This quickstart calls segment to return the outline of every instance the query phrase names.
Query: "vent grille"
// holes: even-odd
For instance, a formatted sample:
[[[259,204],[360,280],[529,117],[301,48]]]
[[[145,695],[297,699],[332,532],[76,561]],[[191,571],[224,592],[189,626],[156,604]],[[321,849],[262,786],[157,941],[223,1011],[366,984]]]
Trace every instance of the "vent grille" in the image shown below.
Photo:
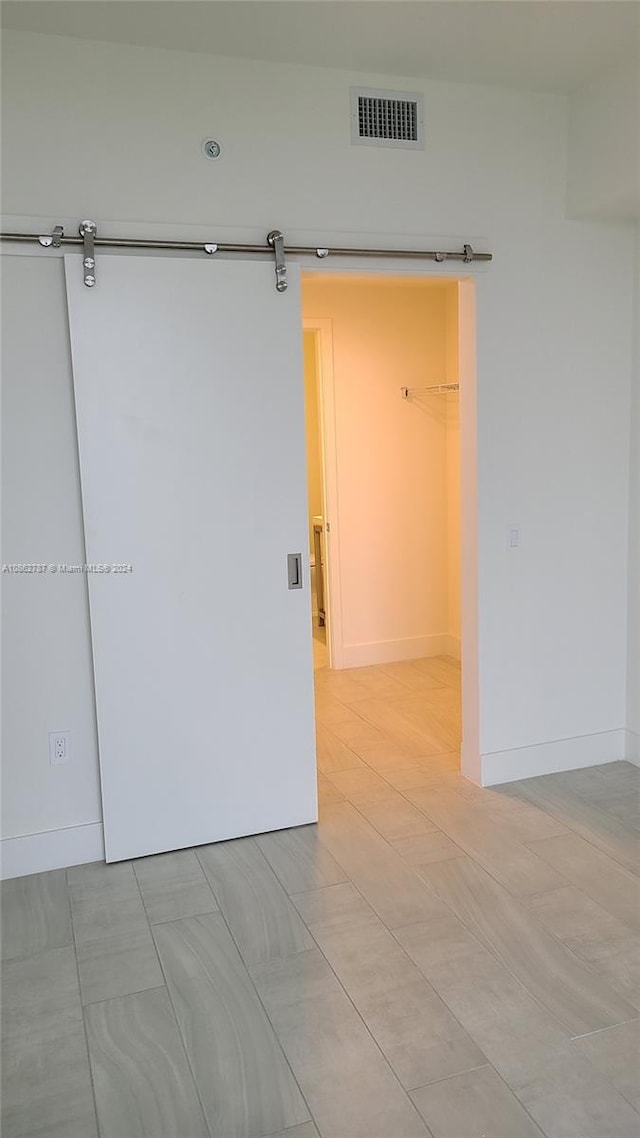
[[[418,110],[417,103],[386,98],[375,98],[368,96],[358,96],[358,125],[360,138],[395,140],[418,142]]]
[[[352,142],[359,144],[424,149],[424,131],[423,100],[421,94],[353,88],[351,92],[351,112]]]

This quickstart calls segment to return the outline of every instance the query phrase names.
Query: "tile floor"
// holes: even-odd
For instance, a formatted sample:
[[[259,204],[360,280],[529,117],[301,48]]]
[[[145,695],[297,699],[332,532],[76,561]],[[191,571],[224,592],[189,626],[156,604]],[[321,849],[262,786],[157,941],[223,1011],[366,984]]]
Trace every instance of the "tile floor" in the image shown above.
[[[439,658],[331,674],[326,665],[326,646],[316,638],[320,824],[106,867],[97,863],[10,881],[3,884],[3,1137],[10,1138],[446,1138],[639,1138],[640,1129],[640,954],[638,950],[638,769],[621,762],[482,791],[459,776],[459,667],[453,659]]]

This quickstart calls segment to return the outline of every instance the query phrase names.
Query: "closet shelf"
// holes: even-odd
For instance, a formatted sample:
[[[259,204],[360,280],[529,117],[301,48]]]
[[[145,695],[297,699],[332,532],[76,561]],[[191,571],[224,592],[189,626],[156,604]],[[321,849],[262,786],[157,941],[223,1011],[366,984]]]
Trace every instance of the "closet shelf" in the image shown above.
[[[402,398],[405,399],[418,395],[445,394],[459,391],[459,383],[445,383],[418,388],[401,387],[400,389]]]

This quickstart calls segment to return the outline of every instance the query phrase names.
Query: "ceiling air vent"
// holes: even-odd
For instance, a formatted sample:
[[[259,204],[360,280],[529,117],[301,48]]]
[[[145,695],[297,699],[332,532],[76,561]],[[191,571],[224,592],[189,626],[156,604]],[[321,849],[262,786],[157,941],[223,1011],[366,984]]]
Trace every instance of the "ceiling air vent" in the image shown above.
[[[424,125],[423,98],[421,94],[360,88],[351,88],[351,120],[352,144],[415,149],[424,149]]]

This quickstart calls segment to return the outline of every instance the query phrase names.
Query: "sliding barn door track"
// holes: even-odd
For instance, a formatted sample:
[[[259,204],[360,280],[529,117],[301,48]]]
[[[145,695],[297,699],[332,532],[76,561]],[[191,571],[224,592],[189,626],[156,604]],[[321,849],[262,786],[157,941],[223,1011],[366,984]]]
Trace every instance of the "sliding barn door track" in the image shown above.
[[[279,230],[270,231],[264,244],[219,243],[109,237],[99,237],[97,223],[91,220],[83,220],[79,226],[78,235],[66,236],[61,225],[55,226],[50,234],[22,233],[1,233],[0,238],[3,242],[36,242],[43,248],[73,247],[82,254],[84,285],[91,288],[97,284],[96,263],[96,251],[100,248],[119,248],[135,250],[157,250],[202,253],[210,256],[221,254],[269,255],[274,259],[275,287],[279,293],[287,289],[286,255],[309,256],[319,259],[334,257],[433,261],[439,264],[449,261],[467,263],[492,261],[493,254],[486,252],[476,252],[468,242],[459,250],[450,251],[335,247],[286,246],[283,233]]]

